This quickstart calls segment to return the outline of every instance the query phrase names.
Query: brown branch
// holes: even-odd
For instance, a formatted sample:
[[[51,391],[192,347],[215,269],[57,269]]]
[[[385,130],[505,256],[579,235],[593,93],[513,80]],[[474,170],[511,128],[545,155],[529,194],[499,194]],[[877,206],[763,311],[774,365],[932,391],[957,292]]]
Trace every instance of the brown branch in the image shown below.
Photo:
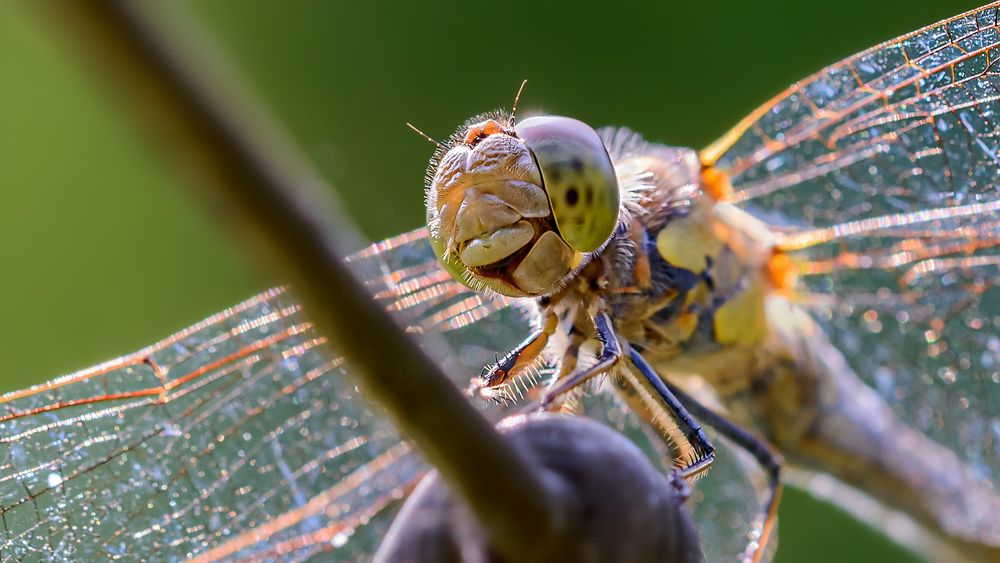
[[[508,560],[542,560],[565,539],[568,522],[559,498],[565,492],[545,477],[535,458],[497,433],[467,401],[424,350],[373,300],[341,261],[356,236],[326,191],[327,184],[248,98],[247,92],[218,60],[216,51],[177,19],[167,3],[88,0],[50,3],[46,12],[70,31],[71,49],[84,55],[126,109],[139,116],[157,135],[160,150],[169,154],[175,166],[192,170],[207,199],[234,215],[292,284],[310,319],[339,345],[339,350],[354,367],[366,391],[386,408],[396,422],[463,497],[489,533],[496,549]]]

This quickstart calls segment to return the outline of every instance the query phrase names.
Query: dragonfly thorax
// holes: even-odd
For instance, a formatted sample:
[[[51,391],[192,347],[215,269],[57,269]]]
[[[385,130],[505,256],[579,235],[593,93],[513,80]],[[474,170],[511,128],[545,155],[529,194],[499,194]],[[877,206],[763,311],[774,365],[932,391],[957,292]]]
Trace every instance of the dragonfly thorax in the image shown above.
[[[476,289],[486,289],[514,297],[548,295],[564,286],[571,276],[608,242],[618,223],[620,196],[615,171],[602,140],[592,128],[572,118],[546,116],[527,119],[514,126],[511,118],[498,115],[493,118],[473,119],[453,136],[446,152],[442,149],[432,160],[426,195],[427,215],[432,244],[447,269],[460,280]]]

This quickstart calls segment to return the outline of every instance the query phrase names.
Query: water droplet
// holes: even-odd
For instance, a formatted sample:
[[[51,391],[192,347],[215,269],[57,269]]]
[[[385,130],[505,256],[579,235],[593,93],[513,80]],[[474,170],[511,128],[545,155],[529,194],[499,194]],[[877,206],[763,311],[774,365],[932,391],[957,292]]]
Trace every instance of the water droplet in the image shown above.
[[[50,473],[47,478],[47,483],[49,487],[56,487],[60,486],[63,482],[63,478],[60,474],[56,473]]]

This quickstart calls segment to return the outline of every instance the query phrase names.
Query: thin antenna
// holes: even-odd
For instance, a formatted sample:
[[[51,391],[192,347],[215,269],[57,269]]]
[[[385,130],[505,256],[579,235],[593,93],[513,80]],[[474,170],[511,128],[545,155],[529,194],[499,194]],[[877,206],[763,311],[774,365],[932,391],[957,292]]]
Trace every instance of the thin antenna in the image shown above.
[[[410,123],[406,121],[406,125],[412,130],[425,139],[436,145],[439,148],[443,149],[447,148],[444,145],[428,135]]]
[[[513,122],[516,116],[517,109],[518,103],[524,87],[525,87],[527,81],[525,78],[521,83],[516,94],[512,105],[511,116],[511,122]]]

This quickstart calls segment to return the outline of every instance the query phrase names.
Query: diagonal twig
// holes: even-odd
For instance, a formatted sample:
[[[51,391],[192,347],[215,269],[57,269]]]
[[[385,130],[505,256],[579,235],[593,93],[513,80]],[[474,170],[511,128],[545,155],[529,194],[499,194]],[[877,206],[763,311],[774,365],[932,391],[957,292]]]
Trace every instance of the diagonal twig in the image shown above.
[[[47,5],[47,13],[69,30],[73,50],[82,53],[117,97],[151,129],[177,166],[190,169],[208,201],[232,212],[251,240],[291,282],[313,322],[339,345],[339,350],[356,369],[366,392],[379,401],[446,479],[463,495],[501,553],[509,560],[541,559],[566,528],[557,491],[531,456],[504,438],[469,404],[428,354],[373,300],[341,260],[357,237],[327,191],[327,184],[248,97],[224,65],[208,63],[218,60],[216,52],[200,37],[188,32],[181,38],[176,13],[165,3],[88,0]]]

